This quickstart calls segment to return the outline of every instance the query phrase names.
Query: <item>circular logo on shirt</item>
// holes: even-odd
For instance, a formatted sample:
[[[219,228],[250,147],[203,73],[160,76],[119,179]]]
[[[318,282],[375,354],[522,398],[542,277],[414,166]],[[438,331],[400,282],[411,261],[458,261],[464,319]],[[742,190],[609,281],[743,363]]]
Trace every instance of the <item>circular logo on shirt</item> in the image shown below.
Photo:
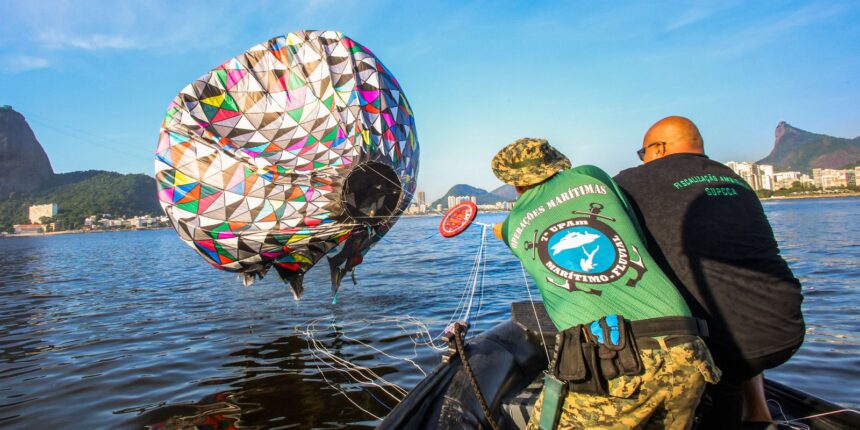
[[[554,224],[545,229],[539,236],[537,244],[539,258],[546,268],[557,276],[577,283],[594,284],[605,284],[619,279],[626,271],[629,262],[627,249],[620,237],[614,230],[604,223],[590,218],[572,218]]]
[[[546,245],[548,258],[559,267],[565,270],[583,274],[592,273],[602,273],[614,266],[618,259],[619,253],[612,241],[604,232],[593,227],[584,225],[574,227],[557,229],[556,233],[549,230],[549,238]]]
[[[577,284],[601,285],[614,282],[626,274],[630,268],[636,269],[636,276],[628,280],[626,285],[632,287],[636,285],[646,270],[638,251],[634,245],[632,249],[637,259],[631,262],[628,248],[620,236],[607,222],[615,222],[615,218],[601,215],[602,205],[598,203],[591,203],[589,212],[572,211],[574,214],[585,215],[568,219],[552,224],[535,236],[535,242],[526,242],[526,249],[536,249],[538,258],[545,267],[560,280],[549,277],[545,278],[548,282],[571,291],[582,291],[601,296],[601,290],[578,288]]]

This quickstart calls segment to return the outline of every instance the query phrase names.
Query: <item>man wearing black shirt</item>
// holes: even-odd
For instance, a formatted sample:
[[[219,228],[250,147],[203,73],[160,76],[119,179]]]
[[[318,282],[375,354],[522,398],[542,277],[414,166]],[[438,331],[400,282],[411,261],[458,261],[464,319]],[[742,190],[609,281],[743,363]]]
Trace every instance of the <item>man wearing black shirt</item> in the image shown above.
[[[719,385],[710,388],[708,394],[712,401],[710,412],[704,412],[701,428],[716,429],[739,428],[742,422],[772,421],[764,397],[761,372],[786,362],[802,343],[805,329],[800,307],[802,299],[799,283],[780,254],[772,230],[757,196],[747,183],[727,167],[704,156],[701,134],[691,121],[682,117],[668,117],[654,124],[647,132],[639,153],[644,165],[622,171],[614,178],[630,199],[645,228],[651,253],[678,286],[695,316],[707,319],[711,334],[707,340],[717,365],[725,373]]]

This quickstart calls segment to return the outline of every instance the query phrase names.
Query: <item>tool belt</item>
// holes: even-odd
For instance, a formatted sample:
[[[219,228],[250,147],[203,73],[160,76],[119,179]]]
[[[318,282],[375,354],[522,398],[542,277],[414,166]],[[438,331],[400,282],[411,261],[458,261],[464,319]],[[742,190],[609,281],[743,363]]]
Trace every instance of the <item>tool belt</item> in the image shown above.
[[[625,320],[621,315],[607,315],[596,321],[568,328],[557,335],[554,355],[544,378],[543,403],[539,426],[540,430],[555,430],[566,392],[574,392],[601,395],[608,395],[608,381],[621,376],[639,375],[643,370],[638,348],[650,349],[661,347],[655,337],[668,336],[661,342],[669,347],[689,342],[692,336],[708,337],[708,330],[704,320],[685,317],[665,317],[634,321]]]
[[[589,324],[578,325],[564,330],[557,335],[554,357],[549,369],[550,374],[565,384],[568,391],[592,394],[607,394],[608,381],[621,376],[637,375],[643,372],[639,349],[660,348],[655,336],[671,336],[663,342],[669,347],[690,341],[690,336],[707,337],[707,327],[704,321],[687,317],[665,317],[634,321],[625,320],[621,315],[608,315]]]

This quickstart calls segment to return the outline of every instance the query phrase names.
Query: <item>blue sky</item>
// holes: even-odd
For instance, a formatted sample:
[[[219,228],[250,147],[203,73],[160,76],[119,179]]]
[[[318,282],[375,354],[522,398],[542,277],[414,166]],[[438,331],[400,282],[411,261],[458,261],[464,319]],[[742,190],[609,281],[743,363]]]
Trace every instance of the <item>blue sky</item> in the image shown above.
[[[237,2],[201,1],[0,1],[0,104],[9,104],[26,116],[58,172],[95,169],[151,174],[158,128],[167,104],[185,84],[251,46],[275,36],[301,29],[338,29],[373,50],[401,82],[414,109],[421,149],[420,187],[433,199],[458,182],[491,189],[501,185],[488,168],[491,157],[504,145],[522,136],[546,137],[577,164],[596,164],[612,174],[638,163],[635,152],[646,129],[657,119],[673,114],[688,116],[700,126],[709,156],[720,161],[761,159],[771,150],[775,125],[781,120],[806,130],[843,137],[860,136],[860,1],[806,2],[802,1],[546,2],[265,1],[239,7]]]

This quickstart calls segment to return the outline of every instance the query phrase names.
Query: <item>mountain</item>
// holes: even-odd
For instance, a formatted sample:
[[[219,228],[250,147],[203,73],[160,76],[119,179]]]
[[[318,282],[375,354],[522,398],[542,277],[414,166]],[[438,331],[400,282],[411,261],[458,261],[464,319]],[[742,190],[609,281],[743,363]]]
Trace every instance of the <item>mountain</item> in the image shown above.
[[[808,171],[814,168],[827,168],[838,169],[852,166],[860,162],[860,137],[849,139],[808,132],[790,125],[783,121],[776,126],[774,147],[768,156],[758,161],[757,164],[768,164],[773,165],[776,171]]]
[[[28,206],[33,205],[51,203],[58,203],[59,213],[54,218],[54,222],[59,222],[62,228],[70,229],[81,228],[84,218],[93,215],[110,214],[116,217],[128,217],[140,215],[160,213],[160,206],[157,198],[155,178],[141,174],[125,174],[103,171],[87,171],[56,174],[35,192],[15,194],[5,199],[0,198],[0,231],[9,230],[12,224],[28,224]]]
[[[10,231],[12,225],[30,223],[28,206],[49,203],[58,203],[59,213],[52,221],[60,223],[60,228],[71,229],[81,227],[85,217],[107,213],[120,217],[161,213],[157,196],[155,178],[141,174],[123,174],[112,172],[91,170],[58,174],[54,173],[47,155],[23,116],[8,106],[1,106],[0,111],[0,231]]]
[[[464,184],[457,184],[450,189],[446,194],[432,203],[430,207],[434,207],[440,203],[443,207],[447,207],[447,198],[450,196],[476,196],[476,203],[480,205],[483,204],[493,204],[504,201],[512,201],[516,200],[515,196],[513,199],[492,193],[485,190]],[[501,190],[506,187],[500,187],[494,191]]]
[[[5,196],[11,193],[34,191],[50,179],[54,173],[46,153],[26,121],[23,115],[13,110],[10,105],[0,107],[0,196]]]
[[[512,186],[506,184],[490,192],[507,200],[512,202],[517,200],[518,196],[516,189]]]

